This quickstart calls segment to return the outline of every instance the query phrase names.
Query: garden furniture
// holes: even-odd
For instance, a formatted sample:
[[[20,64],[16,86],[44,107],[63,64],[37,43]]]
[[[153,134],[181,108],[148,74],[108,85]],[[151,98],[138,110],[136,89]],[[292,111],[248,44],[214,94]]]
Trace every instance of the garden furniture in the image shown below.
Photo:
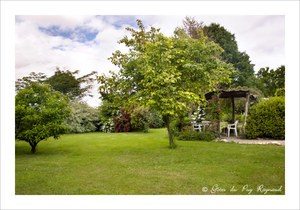
[[[235,132],[235,136],[237,136],[237,132],[238,120],[237,121],[236,120],[234,124],[228,124],[228,128],[227,126],[228,132],[228,138],[230,135],[230,130],[234,130]]]

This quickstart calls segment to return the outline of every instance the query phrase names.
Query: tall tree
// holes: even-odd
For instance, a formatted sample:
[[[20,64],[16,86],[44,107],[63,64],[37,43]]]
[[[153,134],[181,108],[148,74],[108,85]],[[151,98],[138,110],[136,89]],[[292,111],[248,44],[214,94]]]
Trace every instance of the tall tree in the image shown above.
[[[231,75],[232,81],[231,86],[237,87],[238,86],[244,86],[253,87],[255,83],[254,82],[255,78],[254,71],[254,64],[251,64],[249,55],[245,52],[240,52],[238,49],[238,45],[235,39],[235,35],[231,33],[219,24],[213,23],[208,26],[204,26],[203,22],[199,22],[192,17],[186,17],[183,21],[183,29],[191,38],[198,39],[202,37],[200,31],[204,30],[203,31],[205,36],[209,38],[208,40],[213,41],[218,44],[222,47],[224,51],[220,54],[220,58],[224,61],[233,64],[236,71]],[[223,88],[228,86],[223,83]]]
[[[238,45],[235,39],[235,35],[231,33],[219,24],[213,23],[208,26],[203,26],[204,33],[212,40],[220,45],[225,51],[221,54],[223,61],[233,64],[236,71],[232,75],[232,81],[231,86],[243,86],[254,87],[254,81],[255,77],[254,73],[254,64],[251,64],[249,55],[245,52],[240,52],[238,49]]]
[[[79,72],[79,70],[72,72],[68,70],[64,71],[57,69],[54,75],[50,77],[46,80],[46,83],[50,85],[52,89],[60,92],[64,94],[69,96],[71,100],[78,99],[80,99],[85,96],[89,95],[89,91],[92,87],[92,82],[93,82],[97,79],[91,77],[97,73],[94,71],[88,74],[78,78],[76,78],[76,76]]]
[[[270,67],[262,68],[260,69],[256,75],[257,76],[257,80],[258,86],[262,91],[266,97],[274,96],[275,93],[277,89],[281,88],[285,88],[285,66],[283,65],[274,70],[269,68]]]
[[[33,82],[37,82],[41,84],[49,84],[52,90],[55,90],[69,96],[71,100],[80,99],[85,96],[92,96],[88,93],[92,87],[92,83],[96,80],[96,77],[92,77],[98,73],[94,71],[81,77],[76,78],[76,76],[79,72],[79,70],[72,72],[68,70],[63,71],[57,68],[55,72],[51,77],[47,77],[44,73],[38,73],[32,72],[27,76],[17,80],[15,86],[17,91],[23,88],[27,85]]]
[[[205,99],[204,94],[209,91],[213,90],[217,83],[226,82],[230,81],[229,76],[231,72],[231,67],[227,64],[219,60],[216,55],[222,52],[221,48],[213,42],[205,42],[206,38],[197,39],[193,39],[186,35],[183,30],[177,29],[174,33],[174,37],[167,37],[162,34],[159,29],[151,27],[150,31],[145,31],[145,28],[141,21],[137,20],[139,31],[129,27],[127,29],[131,34],[131,39],[126,36],[118,43],[124,43],[129,49],[128,53],[123,54],[117,50],[110,59],[116,65],[121,69],[118,73],[111,73],[111,77],[102,74],[98,79],[100,84],[99,91],[103,99],[117,99],[117,101],[125,101],[131,104],[140,104],[158,111],[162,114],[168,131],[170,148],[174,146],[172,132],[170,128],[170,121],[172,117],[175,117],[189,110],[187,104],[200,103],[204,103]]]
[[[51,91],[50,85],[41,85],[35,82],[32,82],[23,89],[20,90],[15,97],[15,135],[16,139],[25,141],[29,143],[31,147],[31,152],[34,153],[36,152],[36,147],[39,142],[53,136],[54,138],[58,138],[60,134],[67,132],[67,127],[62,124],[63,120],[68,116],[70,111],[68,108],[69,98],[56,91]]]

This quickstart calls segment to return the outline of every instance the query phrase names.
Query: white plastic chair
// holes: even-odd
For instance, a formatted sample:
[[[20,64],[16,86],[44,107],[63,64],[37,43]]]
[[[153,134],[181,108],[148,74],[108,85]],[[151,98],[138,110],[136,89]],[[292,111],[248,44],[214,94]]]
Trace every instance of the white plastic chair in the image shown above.
[[[230,130],[234,130],[235,132],[235,136],[237,136],[237,131],[238,119],[237,122],[236,120],[234,124],[228,124],[228,128],[227,126],[228,130],[228,138],[230,135]]]
[[[194,131],[198,130],[201,131],[201,124],[197,123],[193,123],[192,126]]]

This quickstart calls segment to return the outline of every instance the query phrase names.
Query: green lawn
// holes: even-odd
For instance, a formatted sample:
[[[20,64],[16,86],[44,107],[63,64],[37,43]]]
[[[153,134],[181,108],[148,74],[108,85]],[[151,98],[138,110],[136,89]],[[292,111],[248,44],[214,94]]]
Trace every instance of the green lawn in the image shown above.
[[[257,191],[257,187],[263,184],[263,189],[278,189],[282,185],[282,192],[270,192],[266,194],[284,194],[285,176],[285,148],[281,146],[267,145],[242,145],[231,143],[205,142],[189,142],[177,141],[178,147],[174,149],[169,149],[166,129],[153,129],[148,133],[96,133],[63,135],[59,140],[50,139],[39,143],[36,154],[31,154],[29,144],[21,141],[16,141],[15,184],[15,193],[19,195],[50,194],[63,195],[86,194],[90,195],[95,194],[135,194],[199,194],[245,194],[249,192],[241,190],[248,185],[248,189],[253,188],[252,194],[264,194]],[[227,191],[212,193],[217,186]],[[237,192],[229,192],[233,185]]]

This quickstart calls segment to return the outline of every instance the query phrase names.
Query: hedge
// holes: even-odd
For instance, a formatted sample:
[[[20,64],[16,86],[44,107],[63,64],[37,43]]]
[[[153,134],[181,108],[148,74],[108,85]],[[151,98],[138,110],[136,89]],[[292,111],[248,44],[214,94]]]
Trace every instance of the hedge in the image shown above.
[[[285,97],[272,97],[272,98],[262,101],[250,109],[249,116],[246,127],[245,126],[246,132],[246,137],[251,139],[259,137],[262,138],[285,139]]]

